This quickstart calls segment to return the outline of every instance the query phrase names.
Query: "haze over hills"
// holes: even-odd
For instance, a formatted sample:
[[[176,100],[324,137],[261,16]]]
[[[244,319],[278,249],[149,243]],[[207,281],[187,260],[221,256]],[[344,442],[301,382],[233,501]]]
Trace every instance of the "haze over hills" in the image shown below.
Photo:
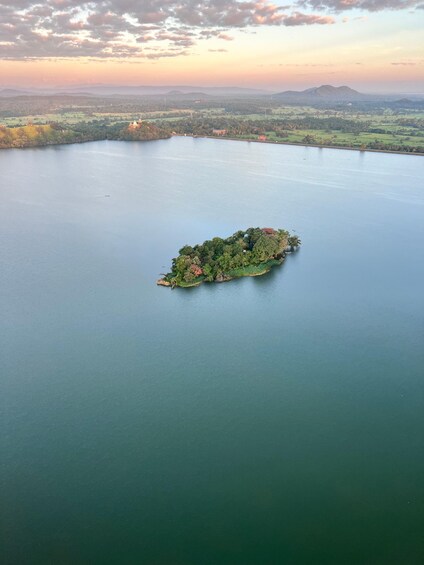
[[[156,86],[144,85],[136,86],[99,84],[95,85],[83,85],[43,88],[6,88],[0,91],[0,96],[37,95],[70,94],[105,96],[135,96],[158,95],[185,95],[189,94],[219,96],[259,96],[271,93],[267,91],[259,89],[239,87],[216,87],[181,85],[172,85]]]
[[[289,90],[276,93],[259,89],[233,86],[229,87],[221,87],[181,85],[165,85],[161,86],[143,85],[138,86],[101,84],[87,85],[80,85],[49,87],[20,87],[10,86],[0,89],[0,99],[24,98],[73,97],[125,99],[134,101],[138,98],[150,99],[160,99],[169,102],[204,102],[209,99],[216,99],[251,100],[255,99],[258,101],[267,99],[275,103],[297,105],[325,106],[342,103],[391,103],[398,102],[412,107],[423,102],[423,95],[415,94],[408,95],[408,99],[392,93],[382,94],[361,93],[348,86],[323,85],[306,89],[301,91]]]
[[[0,91],[0,97],[11,97],[27,95],[31,95],[32,93],[31,91],[20,89],[6,88],[1,90]]]
[[[75,87],[62,87],[59,91],[65,90],[70,93],[75,91],[98,95],[165,95],[171,93],[187,94],[191,93],[213,95],[238,95],[257,95],[266,94],[266,91],[258,89],[238,87],[215,87],[183,85],[170,85],[158,86],[142,85],[138,86],[102,85],[80,85]]]

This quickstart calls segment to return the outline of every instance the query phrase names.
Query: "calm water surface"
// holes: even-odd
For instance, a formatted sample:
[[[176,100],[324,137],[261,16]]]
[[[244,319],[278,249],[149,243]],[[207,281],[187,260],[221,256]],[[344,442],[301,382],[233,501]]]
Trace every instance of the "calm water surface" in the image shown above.
[[[424,563],[424,450],[423,349],[424,277],[424,159],[420,157],[184,138],[148,143],[107,142],[0,152],[1,434],[0,502],[2,562],[8,565],[117,564],[166,565],[412,565]],[[275,226],[297,231],[303,242],[301,250],[268,276],[172,291],[154,285],[180,247],[251,226]]]

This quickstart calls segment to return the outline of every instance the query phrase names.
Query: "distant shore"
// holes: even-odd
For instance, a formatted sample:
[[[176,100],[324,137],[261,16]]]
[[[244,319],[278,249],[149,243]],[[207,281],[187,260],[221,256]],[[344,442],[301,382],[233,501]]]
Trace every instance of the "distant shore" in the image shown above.
[[[168,137],[161,137],[149,139],[132,140],[122,139],[108,139],[110,138],[98,139],[68,140],[53,142],[48,142],[36,144],[17,146],[0,147],[0,150],[23,149],[29,149],[67,145],[106,141],[116,141],[133,143],[134,142],[159,141],[173,137],[184,137],[204,139],[224,140],[262,144],[285,145],[301,147],[308,147],[355,151],[363,153],[368,152],[417,156],[424,156],[424,152],[416,152],[398,151],[379,149],[373,149],[369,148],[365,149],[355,148],[357,147],[327,145],[311,144],[290,142],[266,140],[247,139],[219,136],[215,136],[183,134],[173,134]]]
[[[327,145],[313,144],[299,143],[267,140],[249,139],[235,138],[223,136],[207,136],[184,134],[173,134],[173,137],[187,137],[204,139],[228,140],[262,144],[285,145],[304,147],[309,147],[333,149],[357,151],[358,152],[371,152],[403,155],[424,156],[423,152],[417,152],[397,151],[380,149],[361,149],[356,147]]]

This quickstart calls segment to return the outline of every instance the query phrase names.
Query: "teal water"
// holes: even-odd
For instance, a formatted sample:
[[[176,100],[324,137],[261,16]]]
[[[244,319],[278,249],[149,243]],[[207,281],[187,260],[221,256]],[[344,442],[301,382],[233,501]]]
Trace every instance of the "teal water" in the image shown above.
[[[424,562],[424,400],[423,396],[424,230],[424,159],[419,157],[199,139],[177,138],[151,143],[98,142],[80,145],[0,152],[1,434],[0,501],[2,564],[283,565],[416,565]],[[174,292],[154,285],[180,247],[251,226],[274,226],[297,231],[303,242],[301,250],[268,275]]]

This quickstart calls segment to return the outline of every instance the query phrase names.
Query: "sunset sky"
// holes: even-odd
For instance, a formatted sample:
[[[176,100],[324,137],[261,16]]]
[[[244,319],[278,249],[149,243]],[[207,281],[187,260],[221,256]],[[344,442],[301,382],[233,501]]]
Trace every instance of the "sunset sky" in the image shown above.
[[[255,87],[273,90],[308,87],[325,83],[337,85],[345,84],[363,91],[418,93],[424,91],[424,0],[290,0],[281,2],[228,0],[106,0],[87,2],[83,0],[46,0],[42,3],[31,0],[0,0],[0,87],[23,86],[52,86],[97,83],[142,85],[231,85]]]

